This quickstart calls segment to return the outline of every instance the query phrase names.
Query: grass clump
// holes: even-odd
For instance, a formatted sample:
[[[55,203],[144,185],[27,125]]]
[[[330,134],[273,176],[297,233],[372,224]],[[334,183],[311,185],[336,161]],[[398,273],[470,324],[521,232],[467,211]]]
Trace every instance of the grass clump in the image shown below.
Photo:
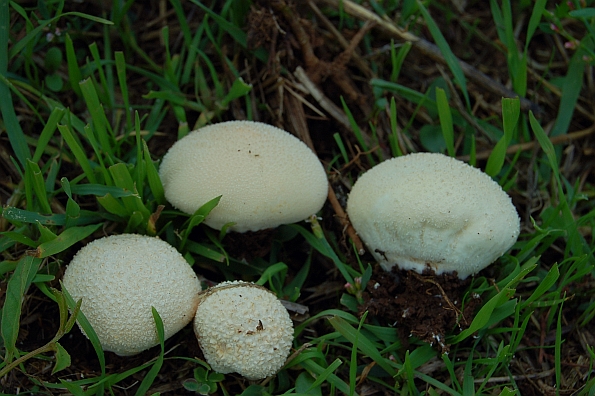
[[[592,2],[572,1],[557,5],[540,0],[533,2],[490,1],[489,8],[481,2],[438,1],[366,2],[323,0],[304,3],[268,2],[115,2],[111,4],[59,2],[16,3],[0,0],[0,293],[2,304],[0,331],[0,384],[5,394],[178,394],[182,392],[229,395],[326,394],[570,394],[593,394],[595,288],[593,280],[594,246],[593,114],[590,105],[594,89],[589,72],[595,62]],[[420,151],[443,152],[487,171],[512,198],[522,220],[521,236],[507,255],[471,279],[459,301],[464,305],[479,301],[465,327],[452,326],[440,342],[449,346],[447,354],[415,335],[399,334],[399,325],[362,310],[376,279],[374,262],[345,219],[344,206],[350,188],[361,173],[390,157]],[[277,376],[253,383],[236,376],[215,374],[204,360],[190,328],[140,355],[124,358],[103,352],[91,326],[59,283],[66,265],[81,246],[101,236],[122,233],[156,235],[175,246],[207,283],[244,278],[266,286],[287,302],[295,322],[294,352]],[[188,216],[167,204],[157,170],[166,149],[190,131],[210,123],[234,119],[258,120],[284,128],[312,146],[326,168],[330,183],[329,202],[312,222],[282,226],[266,235],[240,241],[201,224],[216,200]],[[158,313],[153,312],[157,330],[163,329]],[[73,324],[77,319],[89,340]]]

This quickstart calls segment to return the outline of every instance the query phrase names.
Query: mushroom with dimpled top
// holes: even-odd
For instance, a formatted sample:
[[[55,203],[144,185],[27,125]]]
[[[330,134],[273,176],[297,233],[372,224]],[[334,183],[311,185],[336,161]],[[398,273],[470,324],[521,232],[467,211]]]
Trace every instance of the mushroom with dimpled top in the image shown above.
[[[213,370],[224,374],[235,372],[251,380],[261,379],[275,374],[284,364],[289,354],[293,339],[293,324],[286,309],[272,292],[253,283],[237,281],[233,282],[224,282],[201,293],[199,303],[194,320],[194,329],[205,358]]]

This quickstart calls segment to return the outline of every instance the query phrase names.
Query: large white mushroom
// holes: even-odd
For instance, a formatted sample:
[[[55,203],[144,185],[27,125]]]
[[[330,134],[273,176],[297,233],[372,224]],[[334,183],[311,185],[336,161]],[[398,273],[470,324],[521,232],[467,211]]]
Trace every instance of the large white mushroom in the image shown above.
[[[353,226],[376,259],[386,271],[395,265],[403,269],[412,269],[420,272],[430,268],[437,274],[456,271],[461,280],[480,271],[506,252],[515,242],[519,234],[520,220],[510,198],[495,181],[479,170],[461,161],[441,154],[429,153],[418,153],[390,159],[374,167],[361,176],[353,186],[348,199],[347,212]]]
[[[235,222],[229,230],[240,232],[260,230],[303,220],[321,209],[327,196],[328,184],[325,171],[317,157],[304,143],[292,135],[276,127],[262,123],[247,121],[230,121],[207,126],[192,132],[174,144],[163,158],[159,171],[166,198],[173,206],[184,212],[191,214],[204,204],[218,196],[222,196],[220,202],[205,219],[205,224],[220,230],[226,223]]]
[[[205,358],[213,370],[224,374],[235,372],[251,380],[261,379],[275,374],[284,364],[289,354],[293,339],[293,325],[287,311],[274,294],[264,288],[252,283],[234,281],[236,282],[224,282],[202,293],[194,321],[194,329]]]
[[[202,289],[195,273],[179,252],[166,242],[158,238],[131,234],[121,234],[98,239],[84,246],[74,257],[66,269],[63,279],[63,285],[75,301],[82,299],[81,310],[89,321],[97,335],[104,350],[111,351],[123,356],[132,355],[159,344],[151,306],[155,308],[163,321],[166,339],[176,333],[192,320],[198,303],[198,293]]]

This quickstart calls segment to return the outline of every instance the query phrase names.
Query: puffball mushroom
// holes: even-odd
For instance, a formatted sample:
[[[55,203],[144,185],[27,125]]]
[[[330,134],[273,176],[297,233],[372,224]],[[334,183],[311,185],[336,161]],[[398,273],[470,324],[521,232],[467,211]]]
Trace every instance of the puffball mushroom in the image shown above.
[[[235,372],[250,380],[261,379],[274,374],[283,366],[289,354],[293,338],[293,325],[287,311],[273,293],[253,283],[235,281],[233,282],[224,282],[202,293],[194,321],[194,329],[205,358],[213,370],[224,374]]]
[[[151,307],[155,308],[163,321],[165,338],[169,338],[192,320],[198,303],[198,295],[201,290],[200,282],[190,266],[178,251],[166,242],[158,238],[133,234],[124,234],[105,237],[89,243],[76,254],[66,269],[63,279],[63,285],[75,301],[82,299],[81,311],[86,317],[95,331],[104,350],[123,356],[136,354],[159,343]]]
[[[163,158],[159,172],[167,200],[179,210],[191,214],[204,204],[219,196],[223,196],[218,204],[203,221],[211,227],[220,230],[226,223],[236,223],[228,230],[240,232],[255,231],[303,220],[320,210],[325,202],[328,190],[328,184],[325,171],[316,155],[301,141],[287,132],[273,126],[258,122],[244,121],[230,121],[207,126],[192,132],[174,144]]]
[[[355,182],[348,199],[347,212],[353,226],[380,265],[388,271],[395,265],[402,269],[412,269],[420,272],[429,268],[437,274],[456,271],[460,279],[476,273],[490,264],[507,251],[515,242],[519,234],[520,220],[509,196],[485,173],[461,161],[441,154],[429,153],[418,153],[395,158],[383,162],[369,170]]]

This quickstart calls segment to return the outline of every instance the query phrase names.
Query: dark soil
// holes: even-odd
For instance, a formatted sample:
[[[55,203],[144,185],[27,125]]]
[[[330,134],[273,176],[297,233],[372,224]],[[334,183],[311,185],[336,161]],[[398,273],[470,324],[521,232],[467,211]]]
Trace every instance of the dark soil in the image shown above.
[[[443,353],[447,353],[450,348],[445,342],[446,335],[456,328],[463,329],[468,327],[474,315],[475,311],[481,304],[481,299],[478,295],[466,296],[472,278],[463,280],[459,279],[456,273],[436,275],[432,272],[416,273],[418,272],[399,270],[395,265],[391,273],[384,270],[377,265],[363,295],[365,302],[360,309],[361,313],[368,311],[370,315],[378,318],[386,325],[396,328],[404,345],[407,346],[409,337],[413,336],[429,343]]]

